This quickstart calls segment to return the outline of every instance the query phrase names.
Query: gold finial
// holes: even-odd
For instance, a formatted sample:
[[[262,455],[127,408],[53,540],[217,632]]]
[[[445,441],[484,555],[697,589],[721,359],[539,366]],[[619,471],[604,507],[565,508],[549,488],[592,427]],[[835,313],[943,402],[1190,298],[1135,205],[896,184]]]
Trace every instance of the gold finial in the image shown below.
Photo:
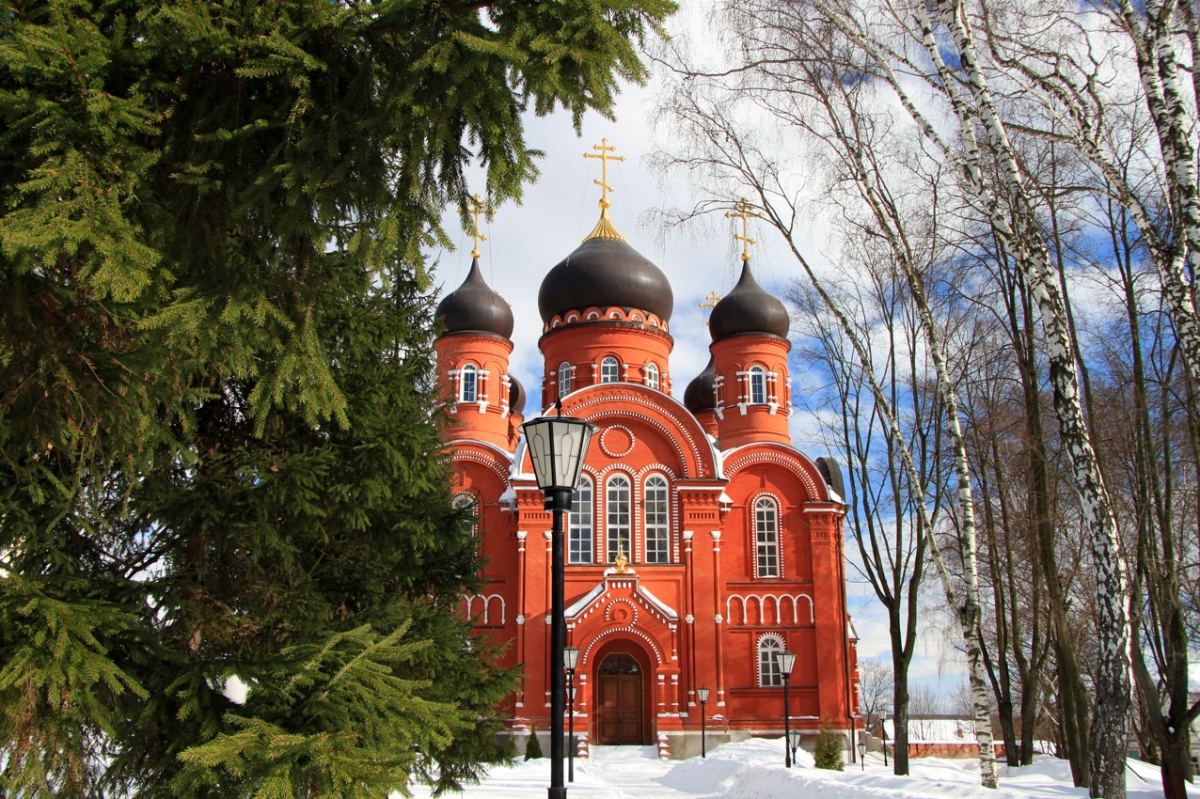
[[[748,218],[762,218],[760,214],[754,212],[755,205],[750,204],[744,196],[740,201],[734,204],[733,211],[725,214],[726,218],[738,217],[742,219],[742,235],[735,234],[735,239],[743,242],[743,250],[741,259],[745,262],[750,260],[749,245],[756,243],[756,239],[748,237]]]
[[[473,250],[471,254],[472,258],[477,258],[481,255],[478,247],[479,241],[486,241],[487,237],[480,233],[479,223],[481,215],[486,212],[488,205],[485,201],[482,201],[479,194],[475,194],[473,198],[468,198],[468,211],[474,216],[474,223],[473,228],[469,235],[473,237]]]
[[[698,307],[703,308],[714,309],[721,298],[714,289],[712,290],[702,302],[698,304]],[[706,325],[708,325],[709,321],[706,321]]]
[[[609,155],[615,150],[614,146],[607,145],[607,138],[602,138],[601,144],[592,146],[596,153],[583,153],[585,158],[600,159],[602,166],[602,178],[593,182],[602,188],[602,197],[599,203],[601,210],[601,217],[595,228],[583,241],[595,238],[605,238],[625,241],[624,237],[615,229],[608,217],[608,209],[611,205],[608,196],[609,192],[616,191],[607,183],[607,164],[609,160],[624,162],[626,157],[622,156]]]
[[[619,550],[618,553],[614,559],[614,563],[616,568],[616,572],[620,574],[625,574],[627,571],[628,558],[623,551]]]

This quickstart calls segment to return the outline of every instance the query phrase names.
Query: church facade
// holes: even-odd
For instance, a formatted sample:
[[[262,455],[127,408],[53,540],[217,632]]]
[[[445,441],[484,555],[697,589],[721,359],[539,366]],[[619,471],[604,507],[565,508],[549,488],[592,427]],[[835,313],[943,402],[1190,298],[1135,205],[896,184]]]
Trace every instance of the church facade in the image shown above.
[[[783,734],[785,682],[776,657],[785,650],[797,655],[787,687],[789,724],[809,738],[828,728],[852,743],[857,717],[856,643],[846,608],[840,475],[832,462],[809,459],[790,442],[789,318],[784,306],[756,283],[746,253],[739,284],[712,309],[710,364],[687,384],[681,403],[672,396],[672,289],[662,272],[630,246],[608,220],[606,195],[598,225],[579,247],[545,274],[538,296],[542,327],[542,406],[597,424],[571,508],[565,537],[567,646],[579,649],[573,720],[581,756],[590,744],[657,744],[663,757],[699,754],[702,711],[709,743],[752,735]],[[514,318],[509,305],[481,277],[477,251],[467,280],[439,304],[438,377],[452,412],[446,436],[459,496],[476,509],[487,588],[464,603],[480,634],[505,643],[508,663],[523,665],[523,681],[506,708],[514,734],[550,728],[550,667],[551,525],[520,430],[526,392],[508,372]]]

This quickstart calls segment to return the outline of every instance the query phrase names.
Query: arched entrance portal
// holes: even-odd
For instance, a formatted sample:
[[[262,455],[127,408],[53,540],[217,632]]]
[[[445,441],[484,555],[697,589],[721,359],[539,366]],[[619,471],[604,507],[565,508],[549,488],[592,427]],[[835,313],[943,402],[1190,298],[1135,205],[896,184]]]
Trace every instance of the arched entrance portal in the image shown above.
[[[604,656],[597,671],[597,705],[596,709],[597,743],[602,744],[643,744],[646,738],[644,686],[645,676],[643,666],[629,653],[618,652]]]

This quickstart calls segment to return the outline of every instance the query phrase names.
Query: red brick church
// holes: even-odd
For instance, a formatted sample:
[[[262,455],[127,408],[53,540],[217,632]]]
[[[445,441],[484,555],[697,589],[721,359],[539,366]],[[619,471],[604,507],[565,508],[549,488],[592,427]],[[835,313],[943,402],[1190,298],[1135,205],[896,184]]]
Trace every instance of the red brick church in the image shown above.
[[[784,690],[776,655],[786,650],[797,654],[788,687],[791,726],[813,737],[824,725],[850,738],[857,714],[855,641],[845,602],[841,476],[832,461],[813,460],[793,447],[790,436],[789,317],[782,303],[758,286],[745,253],[740,281],[711,311],[711,361],[687,384],[682,403],[672,395],[672,289],[663,273],[621,237],[609,220],[606,188],[600,219],[590,236],[543,276],[538,297],[542,328],[542,405],[597,424],[569,516],[566,543],[567,646],[580,649],[574,723],[582,752],[591,744],[655,744],[675,756],[699,754],[701,721],[697,689],[709,688],[705,722],[710,741],[783,732]],[[477,509],[488,587],[465,603],[481,634],[508,642],[507,659],[524,665],[524,681],[508,707],[513,731],[550,729],[550,521],[520,432],[526,393],[508,369],[514,318],[509,305],[481,277],[477,250],[467,280],[441,301],[436,313],[444,331],[437,341],[438,377],[447,395],[453,420],[446,433],[460,495]]]

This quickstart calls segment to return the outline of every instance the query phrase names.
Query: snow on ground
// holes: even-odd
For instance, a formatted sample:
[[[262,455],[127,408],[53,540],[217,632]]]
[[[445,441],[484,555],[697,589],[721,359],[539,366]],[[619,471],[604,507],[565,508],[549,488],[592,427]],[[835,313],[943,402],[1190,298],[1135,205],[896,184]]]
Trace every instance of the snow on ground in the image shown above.
[[[706,757],[680,761],[658,761],[654,747],[592,746],[590,760],[575,760],[575,781],[567,784],[570,799],[811,799],[1083,799],[1088,791],[1073,787],[1066,762],[1040,755],[1032,766],[1013,769],[1000,765],[1001,789],[995,792],[979,786],[978,760],[911,759],[909,777],[896,777],[876,753],[868,754],[864,770],[852,763],[842,772],[814,769],[811,755],[801,752],[796,766],[787,770],[783,763],[783,745],[780,739],[754,739],[713,748]],[[544,758],[495,769],[479,786],[468,786],[463,794],[470,799],[542,799],[550,780],[550,760]],[[1128,799],[1159,799],[1162,795],[1158,768],[1131,760],[1127,770]],[[430,795],[429,788],[413,785],[413,795],[422,799]],[[1189,797],[1200,797],[1200,787],[1189,788]]]

